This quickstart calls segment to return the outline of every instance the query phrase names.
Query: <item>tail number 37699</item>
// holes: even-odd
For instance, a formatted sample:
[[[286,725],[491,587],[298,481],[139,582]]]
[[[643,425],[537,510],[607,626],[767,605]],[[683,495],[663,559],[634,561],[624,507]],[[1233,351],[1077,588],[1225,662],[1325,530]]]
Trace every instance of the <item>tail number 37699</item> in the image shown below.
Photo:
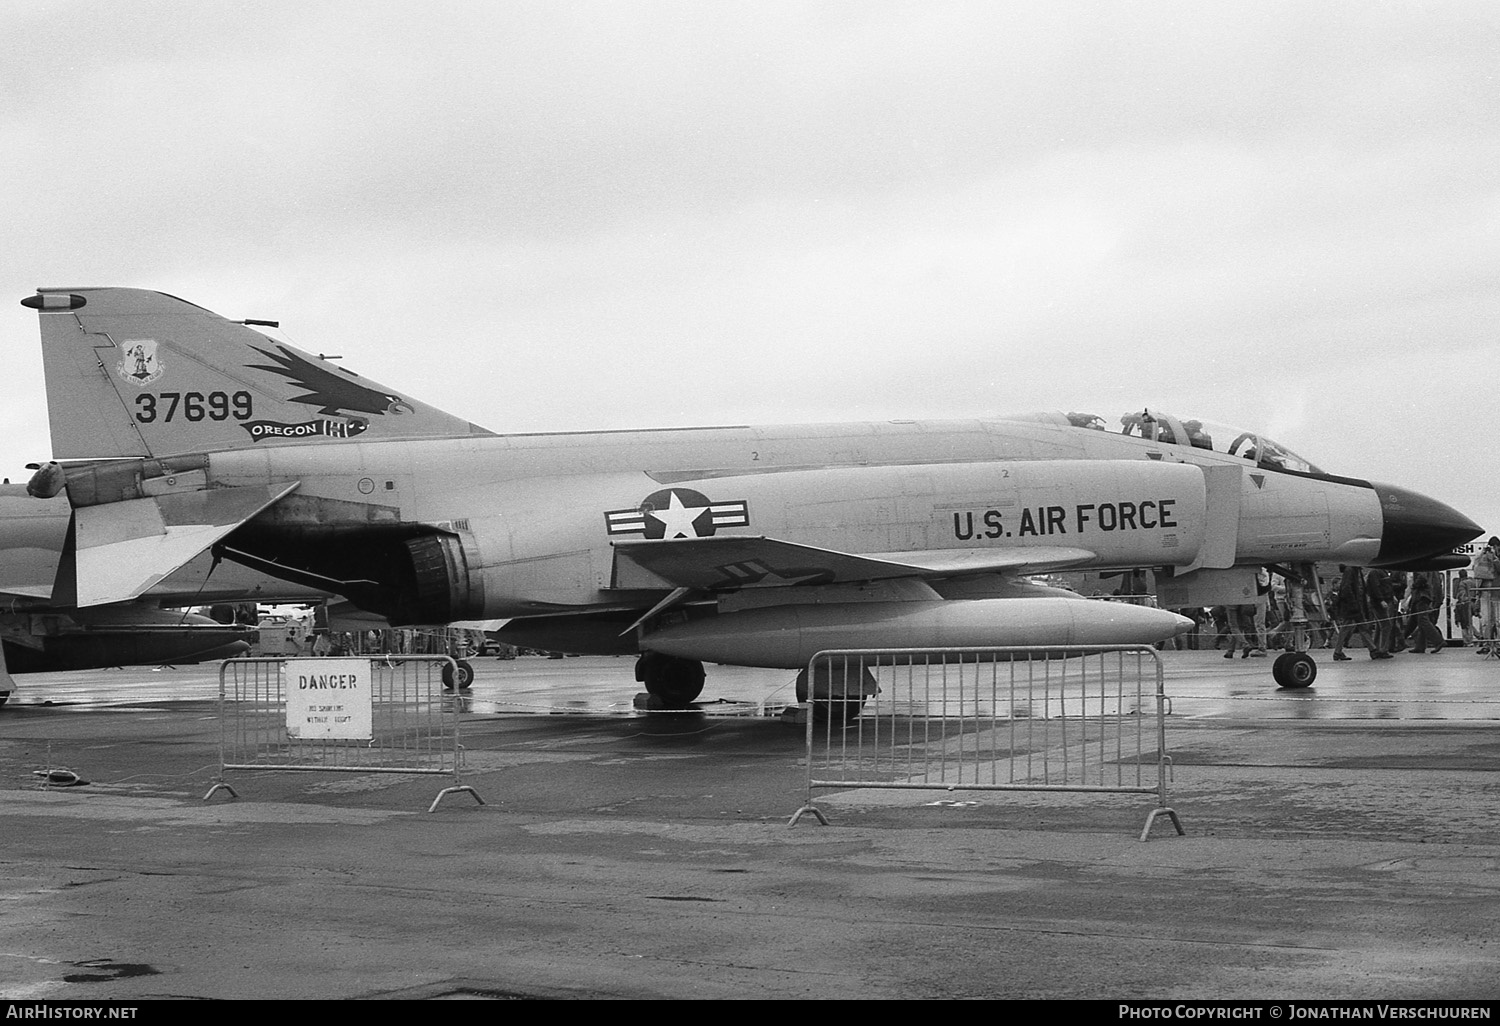
[[[134,399],[138,409],[134,417],[139,423],[170,422],[179,417],[190,422],[198,422],[203,420],[224,421],[232,418],[241,421],[250,419],[253,414],[253,402],[251,393],[243,390],[232,393],[217,391],[208,393],[186,392],[141,393]]]

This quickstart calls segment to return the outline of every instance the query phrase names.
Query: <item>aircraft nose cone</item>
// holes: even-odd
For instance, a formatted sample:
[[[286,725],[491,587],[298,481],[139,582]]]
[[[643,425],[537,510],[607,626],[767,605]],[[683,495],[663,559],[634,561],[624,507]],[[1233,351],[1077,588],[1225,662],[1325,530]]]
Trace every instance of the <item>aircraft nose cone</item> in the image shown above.
[[[1450,506],[1408,489],[1375,483],[1374,487],[1382,509],[1383,525],[1380,548],[1373,566],[1391,565],[1441,555],[1483,533],[1482,528]]]

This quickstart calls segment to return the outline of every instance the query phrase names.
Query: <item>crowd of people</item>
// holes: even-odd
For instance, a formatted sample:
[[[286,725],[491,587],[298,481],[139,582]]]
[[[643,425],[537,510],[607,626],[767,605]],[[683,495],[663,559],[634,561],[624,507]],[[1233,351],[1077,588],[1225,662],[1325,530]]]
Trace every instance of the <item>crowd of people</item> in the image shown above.
[[[1301,617],[1294,616],[1285,579],[1263,568],[1258,571],[1256,603],[1197,610],[1177,610],[1201,623],[1200,637],[1211,630],[1214,648],[1226,647],[1224,658],[1265,656],[1271,649],[1293,650],[1297,626],[1306,631],[1306,648],[1332,648],[1334,661],[1351,659],[1345,650],[1357,638],[1372,659],[1388,659],[1398,653],[1437,654],[1448,645],[1435,619],[1446,598],[1451,600],[1453,623],[1466,645],[1476,645],[1479,654],[1500,654],[1500,537],[1492,537],[1468,569],[1459,571],[1447,596],[1444,573],[1432,571],[1407,573],[1340,565],[1337,576],[1324,591],[1326,611],[1318,609],[1311,587],[1303,590]]]

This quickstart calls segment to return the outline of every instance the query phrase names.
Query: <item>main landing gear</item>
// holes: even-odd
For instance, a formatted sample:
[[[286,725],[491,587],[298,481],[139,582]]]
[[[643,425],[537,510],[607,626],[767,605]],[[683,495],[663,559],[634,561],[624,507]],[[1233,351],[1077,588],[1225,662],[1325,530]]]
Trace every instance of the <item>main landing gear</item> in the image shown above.
[[[798,702],[808,702],[811,695],[810,708],[814,723],[841,726],[853,723],[860,715],[865,699],[879,691],[875,677],[868,668],[833,665],[826,662],[818,662],[811,689],[806,668],[798,672],[795,689]]]
[[[859,718],[865,700],[879,691],[876,679],[868,668],[833,666],[820,664],[810,688],[806,669],[799,672],[796,682],[797,701],[808,703],[815,722],[845,725]],[[666,710],[690,709],[704,688],[705,672],[701,662],[648,651],[638,658],[635,668],[635,679],[644,684],[651,701],[651,708]]]
[[[648,651],[642,654],[637,661],[635,669],[636,680],[643,683],[657,707],[664,709],[688,709],[702,691],[706,674],[701,662],[669,656],[661,653]]]
[[[457,660],[455,664],[456,668],[444,664],[442,671],[442,679],[445,690],[470,690],[474,677],[474,671],[472,666],[467,660]]]

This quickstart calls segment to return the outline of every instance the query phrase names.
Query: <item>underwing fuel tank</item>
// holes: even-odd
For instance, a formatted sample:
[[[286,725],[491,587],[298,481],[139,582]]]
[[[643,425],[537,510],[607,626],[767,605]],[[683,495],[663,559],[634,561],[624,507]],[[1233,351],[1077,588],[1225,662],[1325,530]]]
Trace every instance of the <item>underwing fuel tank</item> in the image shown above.
[[[681,658],[738,665],[793,669],[803,667],[819,651],[835,649],[991,647],[1020,646],[1051,649],[1085,645],[1151,644],[1191,630],[1193,621],[1168,611],[1124,603],[1048,597],[952,601],[865,602],[777,606],[723,614],[713,618],[673,625],[643,637],[641,648]]]

